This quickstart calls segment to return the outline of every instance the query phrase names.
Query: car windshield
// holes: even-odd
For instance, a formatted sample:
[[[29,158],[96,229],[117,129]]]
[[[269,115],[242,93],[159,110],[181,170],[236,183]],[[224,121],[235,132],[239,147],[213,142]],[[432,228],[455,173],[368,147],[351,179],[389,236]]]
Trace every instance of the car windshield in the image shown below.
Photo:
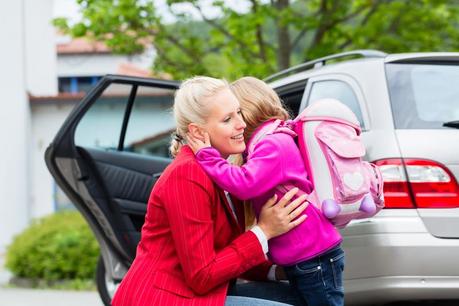
[[[393,114],[396,128],[401,129],[437,129],[445,128],[442,123],[459,120],[459,65],[443,64],[426,64],[388,63],[386,66],[386,71]]]

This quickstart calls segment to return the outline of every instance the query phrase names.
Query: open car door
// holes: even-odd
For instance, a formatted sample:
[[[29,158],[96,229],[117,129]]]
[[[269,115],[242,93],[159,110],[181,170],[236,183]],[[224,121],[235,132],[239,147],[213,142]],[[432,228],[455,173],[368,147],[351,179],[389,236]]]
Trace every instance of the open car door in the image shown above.
[[[158,177],[171,160],[168,156],[169,141],[171,133],[175,128],[171,110],[175,90],[179,87],[179,82],[110,75],[101,79],[94,89],[74,108],[47,149],[45,155],[46,164],[57,183],[88,222],[100,246],[101,256],[97,270],[97,285],[104,303],[109,305],[116,286],[121,280],[135,257],[136,247],[140,239],[140,231],[144,221],[149,194]]]

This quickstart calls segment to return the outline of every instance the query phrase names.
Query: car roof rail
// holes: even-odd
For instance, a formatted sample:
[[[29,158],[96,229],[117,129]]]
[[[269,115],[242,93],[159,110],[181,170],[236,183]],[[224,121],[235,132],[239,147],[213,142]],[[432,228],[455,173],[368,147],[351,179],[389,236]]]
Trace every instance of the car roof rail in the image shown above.
[[[327,56],[306,62],[289,68],[281,71],[272,75],[271,75],[264,79],[264,81],[268,82],[278,78],[282,76],[286,76],[293,72],[299,72],[308,70],[312,68],[316,68],[325,65],[327,61],[339,59],[347,57],[356,56],[367,58],[381,58],[387,56],[387,54],[381,51],[367,49],[369,50],[357,50],[345,52],[340,53]]]

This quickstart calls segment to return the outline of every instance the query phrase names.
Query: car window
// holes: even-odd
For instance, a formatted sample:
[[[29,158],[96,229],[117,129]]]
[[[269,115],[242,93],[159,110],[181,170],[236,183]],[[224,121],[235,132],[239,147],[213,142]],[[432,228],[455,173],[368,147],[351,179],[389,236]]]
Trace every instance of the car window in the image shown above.
[[[124,143],[124,150],[147,155],[166,157],[170,157],[169,152],[169,148],[171,135],[175,128],[172,112],[172,108],[174,96],[174,90],[143,87],[139,87],[137,93],[130,116],[126,132]]]
[[[364,123],[360,106],[357,98],[352,88],[346,83],[342,81],[336,80],[326,80],[322,81],[316,81],[312,84],[309,96],[307,105],[311,104],[320,99],[325,98],[332,98],[336,99],[340,101],[346,105],[354,112],[362,127],[364,127]]]
[[[442,123],[450,121],[459,120],[459,103],[458,99],[459,95],[459,66],[455,65],[437,64],[398,64],[392,63],[386,65],[386,71],[393,114],[396,128],[405,129],[425,129],[423,128],[439,129],[444,128]]]
[[[169,146],[171,133],[174,129],[174,122],[171,109],[173,102],[174,90],[140,86],[112,83],[103,93],[85,114],[78,124],[75,134],[75,144],[82,147],[109,150],[120,150],[147,155],[163,157],[169,157]],[[133,99],[131,108],[129,110],[130,99]],[[127,125],[123,133],[123,124]],[[125,120],[125,116],[130,117]]]
[[[85,114],[78,124],[75,133],[74,141],[77,146],[92,148],[112,150],[116,150],[118,147],[123,120],[130,93],[132,89],[132,85],[118,84],[114,83],[109,86]]]
[[[307,82],[307,80],[302,80],[296,82],[285,85],[281,87],[275,88],[275,90],[279,96],[283,103],[285,107],[289,112],[293,119],[298,115],[302,99]]]

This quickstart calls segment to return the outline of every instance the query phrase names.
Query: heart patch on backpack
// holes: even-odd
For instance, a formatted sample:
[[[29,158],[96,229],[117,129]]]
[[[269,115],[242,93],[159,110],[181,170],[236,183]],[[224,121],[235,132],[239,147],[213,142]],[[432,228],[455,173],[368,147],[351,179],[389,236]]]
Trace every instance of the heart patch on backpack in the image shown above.
[[[351,189],[355,191],[360,189],[361,188],[363,183],[364,183],[364,179],[363,175],[359,172],[347,172],[349,173],[345,173],[343,177],[344,184]]]

